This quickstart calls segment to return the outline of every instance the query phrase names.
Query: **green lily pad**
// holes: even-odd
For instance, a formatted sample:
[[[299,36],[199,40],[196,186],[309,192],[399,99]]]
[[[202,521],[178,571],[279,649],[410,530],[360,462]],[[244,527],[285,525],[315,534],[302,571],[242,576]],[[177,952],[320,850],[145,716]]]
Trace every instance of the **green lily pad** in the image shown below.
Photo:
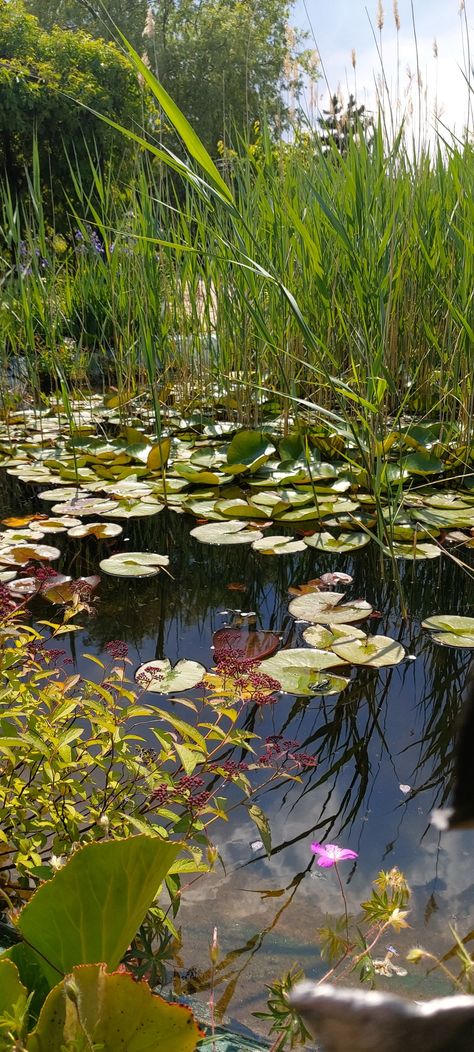
[[[362,638],[353,634],[345,639],[335,642],[332,647],[333,652],[345,661],[352,664],[376,667],[384,667],[398,664],[405,658],[406,654],[404,647],[395,640],[381,635],[367,636]]]
[[[59,501],[70,502],[78,498],[90,498],[91,495],[89,491],[81,491],[80,489],[73,487],[62,487],[58,486],[55,488],[43,491],[38,494],[39,498],[47,502],[54,503]]]
[[[64,516],[60,518],[53,517],[41,520],[38,522],[31,522],[29,528],[30,534],[33,533],[36,537],[39,530],[43,535],[65,532],[71,528],[82,525],[79,519],[69,516]]]
[[[143,663],[135,673],[135,679],[138,684],[148,691],[154,693],[166,694],[184,691],[191,689],[201,682],[206,672],[205,667],[196,661],[181,659],[173,667],[168,659],[164,659]]]
[[[342,553],[365,547],[369,543],[371,538],[366,533],[360,532],[348,533],[350,532],[343,532],[336,538],[327,532],[320,532],[304,538],[305,545],[318,549],[331,552]]]
[[[306,696],[321,694],[339,693],[349,683],[347,678],[326,673],[326,670],[344,663],[334,654],[327,651],[303,649],[299,648],[282,651],[260,664],[260,670],[280,682],[281,689],[287,693]]]
[[[113,500],[103,499],[92,497],[86,498],[80,497],[64,503],[60,503],[53,505],[52,510],[54,514],[61,515],[66,514],[81,517],[98,515],[115,510],[118,506],[118,502]]]
[[[422,627],[434,632],[431,638],[435,642],[439,644],[453,647],[470,648],[474,648],[474,618],[455,615],[437,615],[428,618],[422,622]]]
[[[196,527],[190,531],[190,534],[202,543],[206,543],[216,545],[250,544],[262,538],[263,534],[259,531],[246,528],[245,523],[235,520],[216,522]]]
[[[154,498],[151,495],[143,499],[131,500],[127,501],[122,499],[112,510],[103,512],[104,518],[119,519],[123,519],[144,518],[156,515],[162,511],[164,507],[164,503]]]
[[[264,555],[284,555],[297,553],[305,550],[305,543],[301,540],[295,540],[287,536],[265,535],[262,539],[253,542],[252,548]]]
[[[227,451],[227,461],[226,470],[233,469],[230,473],[237,471],[256,470],[274,453],[274,445],[269,443],[268,436],[260,432],[247,430],[241,430],[235,435],[229,444]]]
[[[17,570],[2,570],[0,573],[0,583],[5,584],[14,580],[17,576]]]
[[[169,565],[169,560],[168,556],[147,552],[122,552],[102,560],[99,564],[100,568],[106,573],[113,576],[138,578],[154,576],[160,572],[162,568]]]
[[[383,549],[388,556],[392,554],[397,558],[412,560],[432,559],[440,557],[442,549],[436,545],[426,542],[419,542],[415,540],[412,544],[395,543],[389,548],[387,547]]]
[[[328,628],[321,625],[313,625],[303,631],[303,637],[309,646],[324,650],[332,649],[333,644],[348,638],[366,638],[366,633],[356,627],[346,624],[338,624]]]
[[[327,625],[338,623],[349,623],[365,619],[372,611],[372,605],[364,600],[360,599],[344,602],[344,593],[328,592],[313,592],[295,598],[289,605],[289,610],[293,617],[313,623]]]
[[[68,536],[72,538],[80,539],[93,536],[99,539],[107,539],[118,536],[123,532],[123,528],[118,524],[111,522],[95,522],[90,524],[80,524],[75,526],[68,530]]]

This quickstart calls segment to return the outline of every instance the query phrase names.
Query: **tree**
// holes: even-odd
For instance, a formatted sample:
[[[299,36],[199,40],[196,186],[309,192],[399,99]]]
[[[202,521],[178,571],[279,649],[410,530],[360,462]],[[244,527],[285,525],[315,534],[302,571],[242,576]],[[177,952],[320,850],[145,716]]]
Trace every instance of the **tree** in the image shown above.
[[[26,0],[28,9],[38,15],[42,25],[48,28],[55,23],[113,39],[115,34],[113,23],[106,20],[108,14],[141,55],[144,51],[151,67],[193,126],[211,153],[216,154],[217,142],[232,133],[235,126],[241,134],[249,130],[257,119],[265,117],[278,129],[284,124],[287,114],[282,98],[282,89],[295,81],[295,57],[301,40],[297,35],[288,33],[289,1],[285,0],[149,0],[98,0]]]
[[[323,111],[324,116],[318,119],[319,131],[319,137],[324,149],[330,150],[334,145],[340,154],[345,155],[347,150],[350,139],[359,136],[367,137],[373,128],[373,119],[365,113],[365,105],[358,107],[354,96],[350,94],[346,109],[338,95],[334,94],[330,100],[330,109]]]
[[[43,28],[49,31],[56,25],[64,29],[81,30],[93,37],[113,41],[117,38],[112,23],[116,24],[136,49],[141,50],[142,36],[147,14],[148,0],[108,0],[103,7],[100,0],[25,0],[25,9],[36,17]]]
[[[92,39],[83,32],[71,32],[55,27],[49,32],[41,30],[35,17],[26,14],[21,0],[10,0],[0,8],[0,166],[18,192],[25,184],[25,169],[31,166],[34,132],[38,141],[40,162],[44,185],[53,182],[55,197],[71,189],[70,163],[89,183],[91,178],[89,157],[91,153],[103,166],[115,150],[124,157],[124,141],[107,125],[78,105],[76,100],[127,125],[142,124],[143,94],[129,63],[113,44]]]

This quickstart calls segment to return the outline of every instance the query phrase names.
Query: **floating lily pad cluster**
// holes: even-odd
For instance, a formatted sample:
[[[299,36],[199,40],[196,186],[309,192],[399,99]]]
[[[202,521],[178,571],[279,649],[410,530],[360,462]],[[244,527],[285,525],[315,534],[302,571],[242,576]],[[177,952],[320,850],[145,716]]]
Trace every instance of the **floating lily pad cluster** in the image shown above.
[[[204,421],[202,417],[185,419],[170,409],[160,438],[150,437],[151,421],[149,407],[143,405],[133,427],[121,427],[116,397],[77,403],[72,407],[75,423],[74,439],[67,438],[68,422],[58,409],[12,414],[0,432],[0,463],[10,474],[38,487],[41,501],[52,503],[52,515],[30,527],[44,534],[60,530],[69,516],[81,521],[87,517],[113,522],[157,515],[165,505],[177,513],[188,513],[205,522],[192,532],[201,543],[251,544],[258,556],[296,555],[308,548],[334,554],[355,552],[368,544],[377,524],[374,499],[370,491],[370,480],[363,462],[364,442],[348,429],[304,424],[305,434],[281,435],[281,420],[267,422],[261,430],[240,429],[233,421]],[[472,544],[474,528],[474,490],[473,451],[455,436],[445,441],[439,422],[405,425],[387,434],[383,442],[387,491],[394,481],[405,486],[396,516],[388,503],[385,510],[390,542],[387,552],[406,560],[438,557],[444,543]],[[309,526],[315,528],[301,540],[285,531]],[[112,533],[90,531],[83,536],[112,537]],[[459,488],[452,489],[452,475],[459,475]],[[268,523],[274,524],[273,532],[267,532]]]

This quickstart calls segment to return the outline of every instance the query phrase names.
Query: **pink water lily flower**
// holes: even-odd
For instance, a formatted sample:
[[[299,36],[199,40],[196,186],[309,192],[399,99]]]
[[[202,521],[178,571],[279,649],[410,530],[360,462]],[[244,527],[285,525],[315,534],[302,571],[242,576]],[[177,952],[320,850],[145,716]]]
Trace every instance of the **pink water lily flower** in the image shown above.
[[[340,861],[357,859],[358,853],[350,849],[341,848],[334,844],[327,844],[323,845],[319,843],[311,843],[311,849],[315,854],[319,856],[317,860],[317,864],[322,867],[327,868],[331,867]]]

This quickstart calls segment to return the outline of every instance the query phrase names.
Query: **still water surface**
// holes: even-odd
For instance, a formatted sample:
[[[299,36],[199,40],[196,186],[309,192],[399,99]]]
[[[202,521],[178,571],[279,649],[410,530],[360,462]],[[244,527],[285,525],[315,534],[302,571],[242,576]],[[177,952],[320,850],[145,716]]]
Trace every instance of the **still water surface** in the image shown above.
[[[340,696],[300,698],[283,694],[275,706],[246,710],[245,725],[263,737],[278,734],[297,740],[302,751],[318,757],[318,765],[301,773],[301,782],[271,788],[257,798],[271,822],[273,848],[271,858],[252,847],[259,835],[243,808],[232,811],[228,823],[214,823],[213,838],[222,859],[215,872],[185,886],[178,921],[182,928],[183,944],[176,980],[177,987],[208,998],[200,977],[209,967],[209,942],[217,925],[221,965],[215,999],[234,1017],[248,1024],[254,1011],[265,1007],[265,986],[298,962],[312,978],[327,970],[319,955],[317,931],[327,916],[343,912],[335,871],[318,869],[310,849],[311,840],[334,842],[358,851],[359,859],[340,866],[350,910],[357,912],[379,870],[399,866],[412,888],[410,929],[387,937],[402,956],[414,944],[439,954],[452,945],[450,923],[464,936],[474,928],[474,832],[441,834],[428,822],[431,809],[447,800],[452,769],[453,731],[471,651],[438,647],[420,627],[423,618],[440,613],[473,615],[472,579],[450,559],[399,563],[409,615],[403,622],[387,560],[383,579],[378,554],[373,544],[352,557],[326,555],[312,550],[296,556],[263,557],[243,547],[211,548],[188,536],[195,521],[164,512],[152,520],[131,522],[115,550],[150,550],[169,554],[173,581],[164,575],[148,580],[129,581],[103,575],[95,618],[68,642],[79,670],[90,676],[92,667],[80,657],[84,651],[100,656],[107,641],[120,638],[128,643],[134,668],[147,660],[192,658],[212,667],[212,632],[238,617],[231,608],[255,613],[256,627],[281,632],[285,645],[304,645],[301,626],[288,614],[288,587],[332,570],[344,570],[355,577],[347,596],[367,599],[382,616],[371,629],[400,640],[414,659],[390,669],[353,669],[349,687]],[[66,543],[58,538],[63,554],[58,570],[76,576],[95,572],[107,549],[96,542]],[[380,987],[421,997],[447,991],[441,979],[401,960],[408,970],[407,978],[380,979]],[[2,516],[28,506],[32,489],[8,488],[2,494]],[[172,705],[167,698],[147,695],[146,702]],[[234,583],[245,585],[245,592],[228,589]]]

